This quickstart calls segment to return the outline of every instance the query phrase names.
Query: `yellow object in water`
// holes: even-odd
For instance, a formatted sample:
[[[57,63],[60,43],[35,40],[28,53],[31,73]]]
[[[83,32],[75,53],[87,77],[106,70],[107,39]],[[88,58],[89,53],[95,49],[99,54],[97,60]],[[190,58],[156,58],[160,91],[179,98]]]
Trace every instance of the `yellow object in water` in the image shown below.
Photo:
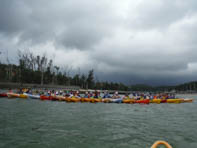
[[[27,99],[28,96],[24,94],[19,94],[18,98],[19,97],[20,98]]]
[[[19,94],[13,93],[7,93],[8,98],[15,98],[19,97]]]
[[[164,141],[157,141],[150,147],[153,148],[158,148],[159,145],[163,145],[167,148],[172,148],[172,146],[166,142]]]
[[[108,103],[110,102],[110,98],[105,98],[105,100],[104,98],[102,102],[107,103]]]
[[[79,102],[81,100],[78,98],[71,98],[70,101],[73,102]]]
[[[184,99],[183,103],[184,102],[185,103],[189,103],[193,102],[193,99]]]
[[[167,103],[183,103],[184,101],[184,99],[167,99]]]
[[[125,103],[133,103],[131,99],[123,99],[122,102]]]
[[[149,103],[156,103],[160,104],[161,100],[162,99],[154,99],[149,101],[151,102]]]
[[[21,98],[26,99],[28,96],[26,94],[22,94],[12,93],[7,93],[8,97],[11,98]]]

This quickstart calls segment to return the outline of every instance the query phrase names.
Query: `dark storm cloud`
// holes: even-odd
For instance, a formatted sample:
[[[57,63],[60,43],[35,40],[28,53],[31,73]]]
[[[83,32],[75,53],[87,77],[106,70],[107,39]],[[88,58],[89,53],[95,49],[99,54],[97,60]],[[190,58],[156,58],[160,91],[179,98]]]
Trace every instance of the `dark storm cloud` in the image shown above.
[[[9,35],[14,33],[20,35],[20,42],[30,41],[34,44],[37,44],[53,40],[58,44],[62,44],[66,47],[72,47],[80,49],[88,48],[93,45],[100,41],[106,35],[110,35],[110,28],[107,23],[113,19],[113,18],[107,8],[102,2],[80,1],[73,0],[63,1],[62,0],[58,3],[53,1],[45,1],[47,0],[39,1],[28,1],[22,0],[18,1],[2,0],[0,7],[0,16],[1,20],[0,27],[0,32]]]
[[[171,84],[183,82],[189,80],[195,80],[197,61],[196,57],[197,53],[197,13],[197,0],[177,0],[173,1],[167,0],[152,0],[148,1],[144,0],[140,1],[136,0],[132,1],[126,0],[124,2],[120,0],[113,1],[99,0],[101,1],[91,0],[85,0],[81,1],[77,0],[61,0],[57,1],[47,0],[0,0],[0,46],[4,51],[8,49],[11,56],[16,55],[17,49],[31,49],[37,53],[47,52],[48,55],[58,57],[54,60],[58,64],[67,64],[76,68],[81,67],[81,71],[86,72],[93,67],[99,78],[103,80],[120,81],[127,83],[132,83],[167,84]]]

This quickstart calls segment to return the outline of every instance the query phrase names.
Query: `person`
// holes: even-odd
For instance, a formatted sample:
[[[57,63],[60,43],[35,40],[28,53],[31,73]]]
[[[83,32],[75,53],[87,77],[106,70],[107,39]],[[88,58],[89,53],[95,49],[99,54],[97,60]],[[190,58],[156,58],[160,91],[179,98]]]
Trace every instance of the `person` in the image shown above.
[[[59,95],[59,91],[56,91],[55,95]]]
[[[123,99],[130,99],[129,95],[127,94],[126,93],[123,97]]]
[[[116,91],[112,97],[113,99],[117,99],[120,98],[119,93],[118,95],[118,91]]]
[[[76,98],[80,98],[80,96],[79,91],[75,91],[74,94],[75,99]]]
[[[12,89],[10,87],[9,89],[9,93],[12,93]]]
[[[69,97],[67,98],[71,98],[75,95],[73,95],[73,91],[72,90],[69,94]]]
[[[89,98],[89,94],[87,90],[84,95],[84,98]]]
[[[129,95],[129,98],[134,98],[134,96],[131,92]]]
[[[108,91],[105,91],[104,94],[103,98],[111,98],[111,97]]]
[[[94,93],[94,98],[100,98],[100,91],[96,91],[96,89]]]

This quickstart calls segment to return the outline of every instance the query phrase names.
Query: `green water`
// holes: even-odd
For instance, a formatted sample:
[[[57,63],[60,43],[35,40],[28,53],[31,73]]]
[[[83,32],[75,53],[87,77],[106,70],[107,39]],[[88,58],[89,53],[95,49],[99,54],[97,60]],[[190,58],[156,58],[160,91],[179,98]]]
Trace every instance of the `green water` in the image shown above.
[[[175,104],[151,104],[147,105],[131,104],[110,104],[100,103],[96,104],[86,103],[72,103],[60,102],[44,101],[28,99],[14,99],[0,98],[0,147],[11,148],[148,148],[157,140],[166,140],[175,148],[197,148],[197,100],[193,103]],[[193,97],[197,99],[197,95]]]

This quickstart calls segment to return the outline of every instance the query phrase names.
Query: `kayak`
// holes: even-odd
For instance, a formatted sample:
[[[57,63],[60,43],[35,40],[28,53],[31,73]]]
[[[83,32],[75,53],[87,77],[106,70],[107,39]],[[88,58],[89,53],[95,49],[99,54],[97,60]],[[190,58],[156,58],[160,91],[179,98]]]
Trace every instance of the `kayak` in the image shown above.
[[[70,98],[70,102],[80,102],[80,98]]]
[[[184,101],[184,99],[167,99],[167,103],[183,103]]]
[[[193,102],[193,99],[191,99],[187,98],[189,99],[184,99],[183,102],[185,103],[189,103]]]
[[[57,97],[59,101],[65,101],[65,97],[63,96],[55,96]]]
[[[25,94],[21,94],[11,93],[7,93],[8,98],[21,98],[26,99],[28,96]]]
[[[149,99],[146,99],[142,100],[135,100],[135,103],[144,104],[149,104],[150,102],[150,100]]]
[[[123,98],[122,103],[130,103],[132,101],[129,99],[124,99]]]
[[[160,103],[167,103],[167,100],[166,99],[162,99]]]
[[[41,100],[52,100],[52,96],[48,96],[42,95],[40,97]]]
[[[7,93],[8,98],[15,98],[19,97],[19,94],[13,93]]]
[[[40,99],[40,95],[34,95],[26,93],[25,93],[29,98],[34,99]]]
[[[19,95],[18,99],[19,98],[27,99],[29,97],[25,94],[19,94]]]
[[[51,100],[56,101],[65,101],[65,97],[63,96],[59,96],[54,95],[50,96],[51,98]]]
[[[0,97],[8,97],[6,93],[0,93]]]
[[[126,103],[131,104],[129,103],[134,103],[136,101],[133,99],[124,99],[123,98],[122,103]]]
[[[90,102],[92,98],[84,98],[83,101],[86,102]]]
[[[92,103],[102,102],[102,100],[97,98],[93,98],[89,101]]]
[[[67,102],[71,102],[71,98],[65,98],[66,103]]]
[[[107,103],[111,102],[110,101],[110,98],[105,98],[107,99],[103,99],[102,102]]]
[[[149,103],[155,103],[160,104],[161,103],[161,99],[154,99],[149,101],[151,102]]]
[[[109,103],[122,103],[122,99],[120,98],[118,99],[110,99]]]

